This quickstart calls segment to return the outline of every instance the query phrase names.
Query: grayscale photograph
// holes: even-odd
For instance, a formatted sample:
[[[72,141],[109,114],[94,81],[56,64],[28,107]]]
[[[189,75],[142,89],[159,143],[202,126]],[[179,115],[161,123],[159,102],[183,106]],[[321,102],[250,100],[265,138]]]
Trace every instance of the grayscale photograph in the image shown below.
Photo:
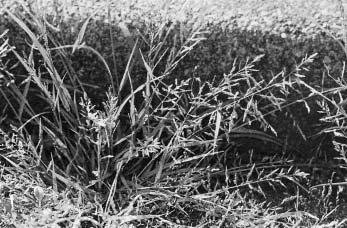
[[[347,0],[92,0],[0,0],[0,228],[262,228],[332,228],[347,227],[347,56]]]

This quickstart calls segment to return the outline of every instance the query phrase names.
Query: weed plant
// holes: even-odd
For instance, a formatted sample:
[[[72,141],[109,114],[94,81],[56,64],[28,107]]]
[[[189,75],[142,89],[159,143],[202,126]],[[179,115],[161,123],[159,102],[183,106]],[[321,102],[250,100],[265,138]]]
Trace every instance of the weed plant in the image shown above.
[[[309,174],[299,170],[292,158],[294,152],[277,133],[270,120],[287,107],[301,102],[309,112],[310,108],[306,101],[316,95],[321,98],[318,102],[324,111],[325,119],[332,127],[324,130],[333,132],[338,136],[345,138],[342,90],[319,91],[304,82],[305,67],[313,61],[316,55],[307,56],[298,64],[293,72],[276,74],[270,79],[255,77],[254,65],[261,60],[262,56],[258,56],[241,65],[235,60],[232,70],[219,77],[209,81],[202,81],[197,77],[181,80],[170,81],[176,67],[204,38],[204,32],[198,27],[185,32],[185,36],[171,38],[170,34],[175,25],[147,23],[147,33],[139,33],[129,57],[123,75],[119,78],[99,52],[83,43],[85,32],[91,17],[83,24],[74,44],[61,46],[53,39],[54,35],[47,30],[48,22],[23,6],[30,18],[30,26],[13,13],[7,10],[8,15],[27,35],[30,53],[24,53],[10,46],[5,33],[0,36],[1,43],[0,50],[1,96],[5,101],[0,122],[8,125],[8,129],[2,129],[1,154],[2,167],[0,192],[3,196],[0,205],[4,212],[3,221],[20,227],[24,225],[35,227],[47,225],[73,227],[86,226],[105,227],[133,227],[137,226],[166,227],[238,227],[317,226],[324,222],[311,213],[300,210],[302,195],[311,193],[303,184]],[[67,56],[67,51],[84,51],[92,53],[106,69],[110,87],[103,105],[94,104],[86,91],[85,86],[74,73],[72,62]],[[19,65],[27,71],[26,78],[18,80],[6,62],[6,55],[16,55]],[[146,81],[137,87],[133,82],[138,75],[132,75],[134,58],[139,58],[146,73]],[[24,182],[15,189],[7,189],[13,177],[21,174]],[[278,195],[278,207],[266,203],[275,191],[285,192]],[[337,144],[341,162],[347,162],[344,145]],[[301,99],[289,102],[287,97],[296,93]],[[303,86],[312,92],[309,96],[303,96],[302,91]],[[341,89],[345,87],[344,80],[335,79]],[[162,45],[169,41],[174,43],[170,50]],[[148,45],[145,50],[138,47],[139,41]],[[286,208],[287,204],[295,205],[293,211]],[[331,94],[339,98],[338,102],[326,94]],[[58,55],[61,62],[54,61]]]

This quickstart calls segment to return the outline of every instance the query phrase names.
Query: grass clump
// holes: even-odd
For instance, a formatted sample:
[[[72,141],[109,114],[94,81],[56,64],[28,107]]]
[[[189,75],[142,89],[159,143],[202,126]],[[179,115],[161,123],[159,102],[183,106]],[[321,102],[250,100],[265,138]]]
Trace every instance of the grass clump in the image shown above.
[[[0,93],[5,102],[1,121],[2,125],[0,191],[0,209],[4,212],[1,218],[4,224],[16,226],[91,227],[241,227],[312,226],[323,227],[342,226],[345,221],[329,220],[329,216],[338,210],[331,204],[331,197],[338,198],[342,193],[340,188],[335,192],[333,183],[313,186],[309,189],[312,163],[299,164],[299,152],[287,143],[286,137],[279,135],[273,121],[279,115],[289,115],[286,109],[296,105],[310,113],[310,99],[317,98],[328,126],[320,134],[332,132],[337,136],[344,138],[344,127],[343,92],[337,88],[344,87],[344,80],[334,80],[340,87],[325,91],[318,90],[307,83],[305,76],[309,65],[313,64],[316,54],[303,58],[292,71],[283,71],[269,78],[260,76],[255,67],[265,56],[259,55],[242,63],[235,60],[230,71],[206,81],[194,76],[178,80],[175,76],[177,67],[184,61],[190,52],[205,40],[206,34],[199,25],[188,29],[166,22],[145,24],[145,33],[140,32],[132,41],[132,49],[119,79],[119,69],[113,57],[113,69],[103,55],[83,42],[91,16],[83,23],[74,43],[61,45],[53,38],[54,34],[47,29],[49,25],[45,18],[33,13],[23,5],[26,15],[30,16],[30,25],[8,9],[7,14],[26,34],[28,52],[11,47],[6,33],[1,35],[0,58],[1,81]],[[92,54],[105,69],[109,86],[102,104],[96,104],[88,93],[88,85],[80,80],[73,67],[73,62],[69,56],[70,50],[72,55],[79,51]],[[313,211],[304,200],[313,200],[316,194],[323,194],[323,200],[317,203],[322,211]],[[336,165],[343,169],[346,158],[343,144],[335,143],[341,162]],[[145,76],[143,80],[137,78],[135,66],[140,67]],[[13,73],[18,66],[26,70],[22,78]],[[17,59],[13,66],[5,60],[11,54]],[[178,27],[183,36],[172,35]],[[128,28],[123,24],[123,29],[126,34]],[[111,26],[108,34],[113,34]]]

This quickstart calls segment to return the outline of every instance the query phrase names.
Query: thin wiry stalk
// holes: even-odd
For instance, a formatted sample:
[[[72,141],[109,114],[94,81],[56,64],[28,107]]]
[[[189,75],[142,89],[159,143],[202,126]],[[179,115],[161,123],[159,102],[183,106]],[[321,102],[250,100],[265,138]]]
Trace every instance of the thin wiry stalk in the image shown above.
[[[114,71],[114,75],[116,82],[116,84],[115,91],[119,91],[119,81],[117,68],[117,64],[115,52],[114,34],[112,24],[111,4],[111,1],[109,0],[108,2],[108,6],[107,10],[109,25],[109,34],[111,42],[112,54],[113,67]]]

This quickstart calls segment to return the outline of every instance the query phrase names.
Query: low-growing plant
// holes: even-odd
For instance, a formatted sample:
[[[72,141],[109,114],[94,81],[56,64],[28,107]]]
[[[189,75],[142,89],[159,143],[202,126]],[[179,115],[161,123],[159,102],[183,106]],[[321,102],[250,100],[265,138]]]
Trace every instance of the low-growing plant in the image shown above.
[[[318,219],[310,213],[299,211],[299,194],[309,192],[301,182],[307,178],[307,174],[296,167],[291,148],[281,139],[271,121],[277,114],[294,104],[301,103],[310,112],[307,100],[316,94],[328,101],[342,114],[342,109],[322,92],[317,91],[302,80],[306,65],[312,63],[315,55],[307,56],[298,64],[293,72],[282,72],[269,79],[254,75],[257,71],[253,68],[264,56],[258,56],[242,65],[235,61],[230,72],[209,81],[203,81],[198,77],[173,81],[169,80],[179,63],[203,40],[205,33],[198,27],[184,30],[185,35],[170,37],[179,22],[158,24],[148,23],[146,33],[139,33],[137,37],[120,81],[115,80],[117,69],[111,71],[107,62],[99,52],[83,43],[86,29],[92,16],[83,24],[75,43],[71,45],[59,45],[47,29],[47,23],[43,15],[35,15],[23,6],[31,20],[30,26],[10,11],[6,12],[25,32],[29,40],[30,53],[23,53],[9,46],[5,34],[1,36],[0,59],[2,78],[0,91],[7,104],[6,108],[14,117],[10,127],[14,136],[4,133],[3,152],[2,159],[7,165],[3,172],[13,173],[12,165],[21,174],[30,171],[29,175],[37,175],[56,192],[69,188],[80,194],[76,204],[84,199],[94,203],[93,207],[82,210],[76,217],[76,211],[83,207],[68,206],[72,211],[64,214],[45,209],[46,221],[31,220],[27,215],[21,219],[39,226],[46,222],[57,225],[77,226],[86,221],[96,226],[107,227],[150,224],[154,226],[212,226],[217,221],[219,227],[227,227],[299,225],[305,220],[306,224],[319,224]],[[106,69],[110,87],[103,105],[93,103],[80,80],[75,74],[66,50],[85,51],[93,53]],[[286,190],[289,195],[294,188],[296,196],[282,196],[282,204],[296,201],[296,210],[289,211],[259,203],[268,197],[270,193],[279,189]],[[19,80],[2,61],[9,54],[15,55],[19,64],[27,70],[26,78]],[[30,188],[37,207],[45,207],[45,191],[37,183]],[[134,61],[140,61],[145,73],[146,80],[138,86],[134,83],[137,76],[132,71]],[[312,92],[308,97],[303,94],[302,86]],[[302,98],[292,101],[288,98],[294,94]],[[173,42],[171,49],[165,48],[165,42]],[[138,42],[146,44],[146,49],[139,48]],[[90,219],[86,214],[93,214],[97,218]],[[61,62],[55,61],[54,55],[58,55]],[[12,137],[20,137],[11,141]]]

